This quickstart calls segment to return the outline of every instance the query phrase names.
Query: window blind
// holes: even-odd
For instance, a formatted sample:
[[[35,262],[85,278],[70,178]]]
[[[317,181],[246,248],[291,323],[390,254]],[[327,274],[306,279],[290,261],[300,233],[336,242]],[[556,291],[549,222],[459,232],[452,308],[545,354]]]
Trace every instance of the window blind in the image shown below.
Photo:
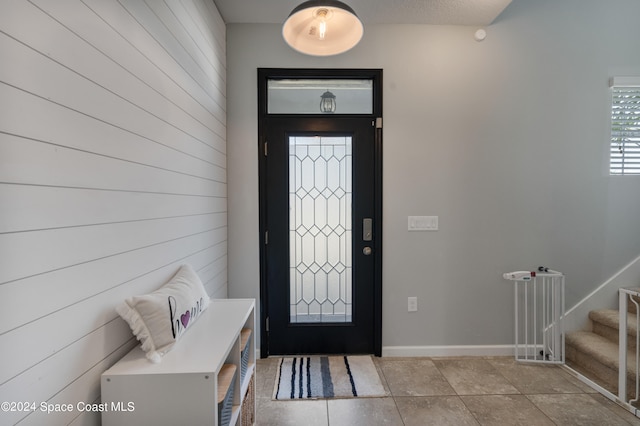
[[[614,78],[611,83],[612,95],[611,122],[610,169],[610,175],[640,175],[640,78]]]

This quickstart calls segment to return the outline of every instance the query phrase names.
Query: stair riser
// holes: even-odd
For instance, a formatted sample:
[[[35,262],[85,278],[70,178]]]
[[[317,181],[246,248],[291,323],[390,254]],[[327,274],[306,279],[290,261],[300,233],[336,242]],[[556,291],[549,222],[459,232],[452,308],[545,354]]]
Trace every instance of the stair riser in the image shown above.
[[[611,392],[617,395],[618,391],[618,371],[610,366],[603,364],[589,355],[581,351],[570,345],[566,345],[566,357],[569,363],[574,364],[580,368],[589,372],[594,376],[592,379]],[[628,370],[627,377],[627,395],[628,399],[635,398],[635,376]]]
[[[592,332],[600,335],[617,344],[619,343],[619,330],[597,322],[592,322]],[[636,336],[629,334],[627,336],[627,342],[628,348],[632,349],[636,349]]]
[[[627,311],[630,313],[631,313],[635,314],[637,309],[634,303],[630,300],[629,299],[627,303],[628,307]],[[632,297],[639,303],[640,303],[640,298],[636,297]]]

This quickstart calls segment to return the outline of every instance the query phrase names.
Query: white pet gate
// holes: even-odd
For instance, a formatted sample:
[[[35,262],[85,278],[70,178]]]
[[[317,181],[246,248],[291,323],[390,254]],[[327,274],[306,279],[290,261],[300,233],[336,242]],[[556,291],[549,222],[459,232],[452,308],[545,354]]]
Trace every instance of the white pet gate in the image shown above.
[[[565,277],[562,273],[540,266],[537,271],[516,271],[503,274],[504,279],[514,281],[515,293],[515,357],[516,361],[556,364],[564,364],[565,360],[563,320],[565,307],[564,292]]]

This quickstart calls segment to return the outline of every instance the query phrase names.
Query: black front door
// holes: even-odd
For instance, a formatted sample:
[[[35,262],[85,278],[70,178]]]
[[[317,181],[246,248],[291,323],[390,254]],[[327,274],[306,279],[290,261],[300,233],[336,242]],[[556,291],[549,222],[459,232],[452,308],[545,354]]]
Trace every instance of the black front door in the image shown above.
[[[262,302],[264,330],[261,351],[263,355],[305,354],[381,353],[381,294],[380,157],[380,121],[369,115],[327,115],[265,114],[261,123],[261,139],[266,143],[261,162],[261,222],[264,240],[262,255]]]

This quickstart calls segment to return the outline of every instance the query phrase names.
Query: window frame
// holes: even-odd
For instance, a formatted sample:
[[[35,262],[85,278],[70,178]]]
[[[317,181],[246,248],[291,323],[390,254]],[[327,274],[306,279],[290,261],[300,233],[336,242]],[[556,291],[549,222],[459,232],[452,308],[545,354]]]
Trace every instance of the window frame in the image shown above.
[[[612,77],[610,81],[610,103],[609,150],[608,175],[613,176],[640,176],[640,77]],[[634,114],[631,120],[621,120],[620,111],[624,109],[627,114]],[[629,103],[622,100],[623,93],[628,93],[634,97],[634,101]],[[625,155],[629,151],[628,159]]]

